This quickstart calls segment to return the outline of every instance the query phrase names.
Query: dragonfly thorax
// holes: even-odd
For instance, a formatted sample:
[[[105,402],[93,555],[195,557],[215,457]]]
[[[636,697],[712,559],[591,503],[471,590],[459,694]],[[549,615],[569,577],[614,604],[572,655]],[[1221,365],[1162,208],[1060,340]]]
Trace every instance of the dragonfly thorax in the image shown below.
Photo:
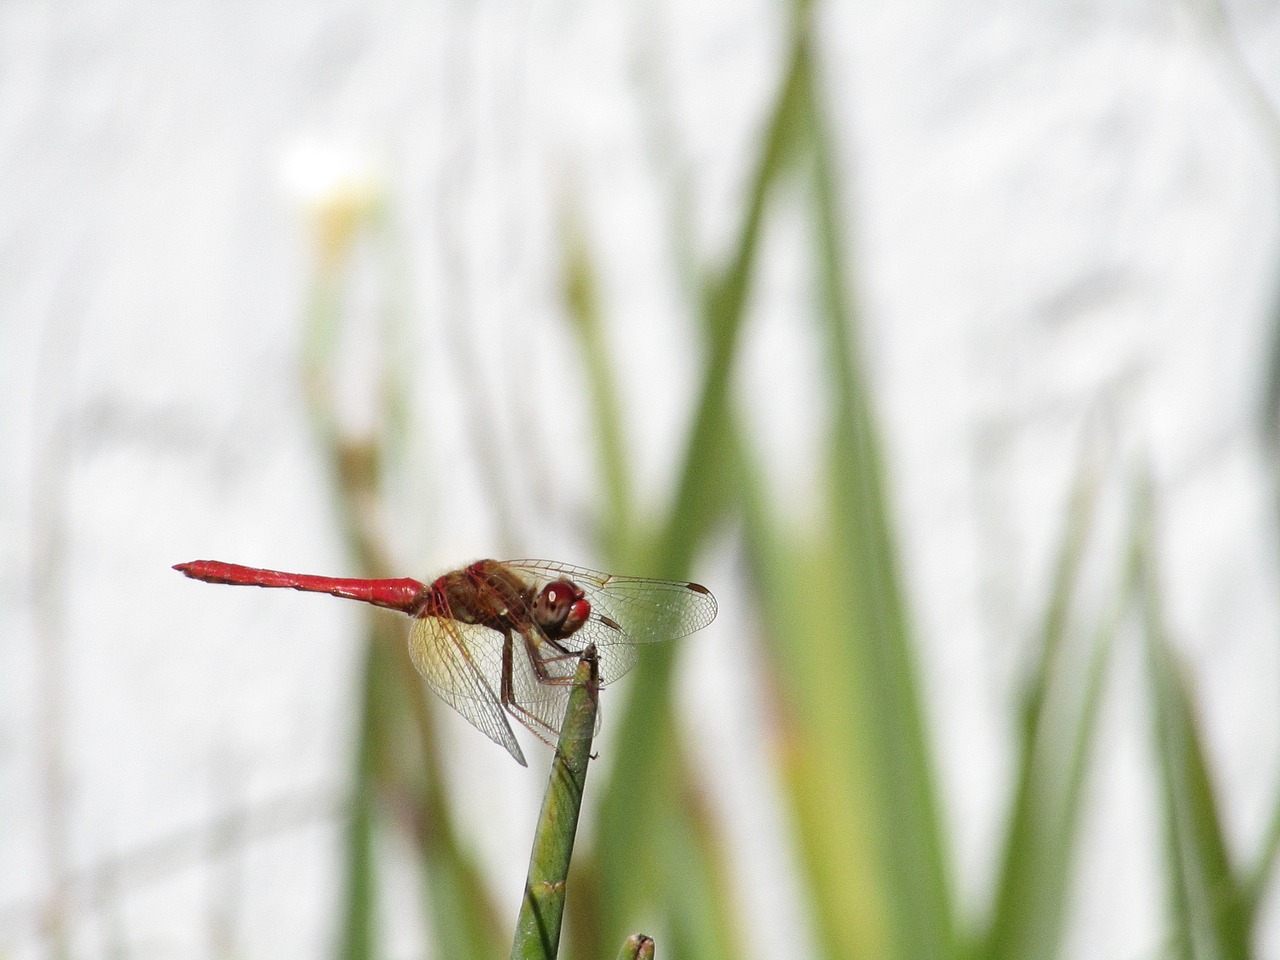
[[[532,589],[520,578],[494,561],[477,561],[464,569],[443,575],[432,583],[429,601],[421,615],[441,617],[469,624],[477,624],[502,632],[522,632],[529,627]]]
[[[485,560],[439,577],[431,586],[429,599],[420,615],[442,617],[463,623],[481,625],[500,632],[527,635],[536,642],[539,636],[555,643],[576,633],[590,619],[592,607],[581,586],[566,578],[558,578],[539,587],[537,580],[525,580],[506,564]]]

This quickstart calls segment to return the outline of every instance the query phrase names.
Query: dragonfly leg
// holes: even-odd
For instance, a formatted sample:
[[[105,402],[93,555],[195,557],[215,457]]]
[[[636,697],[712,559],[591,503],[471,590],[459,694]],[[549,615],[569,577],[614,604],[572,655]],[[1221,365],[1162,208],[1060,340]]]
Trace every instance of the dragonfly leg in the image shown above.
[[[528,730],[545,743],[553,747],[557,746],[554,738],[559,736],[559,731],[537,716],[517,703],[507,704],[508,711]]]
[[[541,654],[538,645],[528,634],[522,636],[532,666],[539,682],[547,685],[566,686],[571,685],[573,681],[573,676],[553,676],[547,668],[547,664],[580,658],[580,654],[568,650],[552,639],[546,638],[546,642],[560,652],[559,654]]]
[[[559,732],[518,703],[515,699],[513,677],[513,644],[510,630],[505,630],[504,634],[502,658],[502,670],[500,684],[500,698],[502,707],[527,729],[542,741],[554,747],[555,743],[550,737],[558,736]],[[535,673],[539,669],[537,657],[530,656],[535,666]]]
[[[513,644],[510,630],[505,630],[503,636],[503,642],[500,687],[500,697],[504,706],[509,706],[514,700],[513,682]]]

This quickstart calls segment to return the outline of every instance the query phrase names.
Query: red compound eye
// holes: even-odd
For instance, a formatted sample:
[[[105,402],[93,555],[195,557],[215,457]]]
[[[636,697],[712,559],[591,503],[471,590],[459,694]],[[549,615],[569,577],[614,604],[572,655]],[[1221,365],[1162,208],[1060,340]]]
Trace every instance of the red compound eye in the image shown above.
[[[589,603],[583,619],[577,619],[578,605],[583,602],[583,592],[568,580],[559,580],[545,585],[535,599],[533,606],[533,616],[538,626],[549,636],[553,638],[566,635],[576,630],[590,613]]]
[[[588,600],[579,599],[572,604],[564,625],[565,632],[571,633],[581,627],[591,615],[591,606]]]

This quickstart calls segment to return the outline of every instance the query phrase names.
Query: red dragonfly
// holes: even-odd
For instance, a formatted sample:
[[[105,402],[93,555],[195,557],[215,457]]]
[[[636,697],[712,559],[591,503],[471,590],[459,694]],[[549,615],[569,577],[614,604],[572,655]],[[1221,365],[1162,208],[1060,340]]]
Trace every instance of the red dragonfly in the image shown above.
[[[522,766],[528,764],[507,720],[508,714],[548,744],[558,736],[579,654],[591,643],[597,648],[601,686],[613,682],[637,662],[636,644],[680,638],[709,625],[717,613],[717,603],[707,587],[689,582],[615,576],[556,562],[537,560],[482,560],[443,575],[428,585],[413,579],[369,579],[335,578],[283,572],[199,559],[173,567],[189,577],[207,582],[293,589],[331,594],[403,612],[414,619],[408,645],[413,663],[430,687],[446,702],[493,741],[505,747]]]

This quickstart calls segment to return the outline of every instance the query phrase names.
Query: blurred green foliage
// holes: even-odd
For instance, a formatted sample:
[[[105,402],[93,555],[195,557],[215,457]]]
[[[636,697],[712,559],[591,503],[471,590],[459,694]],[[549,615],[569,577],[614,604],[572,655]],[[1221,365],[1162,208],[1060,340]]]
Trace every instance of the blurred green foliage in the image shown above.
[[[734,523],[741,536],[777,710],[775,768],[800,849],[796,851],[821,957],[902,960],[1049,960],[1062,952],[1102,692],[1121,625],[1136,614],[1143,624],[1168,876],[1168,952],[1183,957],[1245,957],[1280,840],[1280,810],[1250,872],[1231,862],[1191,688],[1163,625],[1151,542],[1154,505],[1142,486],[1127,555],[1114,558],[1114,591],[1100,622],[1081,622],[1075,603],[1083,557],[1093,539],[1099,480],[1096,458],[1083,455],[1038,633],[1031,645],[1020,711],[1011,721],[1016,761],[994,879],[980,917],[962,917],[898,549],[880,428],[862,354],[840,170],[806,10],[797,11],[775,100],[764,124],[735,239],[723,264],[686,263],[702,340],[700,380],[676,487],[664,516],[647,525],[636,515],[622,401],[604,333],[608,323],[589,236],[568,199],[561,220],[563,299],[588,384],[603,508],[594,527],[604,565],[630,573],[685,578],[710,539]],[[723,836],[701,793],[672,710],[673,645],[647,649],[625,703],[614,705],[620,732],[605,763],[603,800],[573,867],[568,908],[570,954],[581,959],[611,955],[642,919],[660,923],[664,958],[742,957],[753,926],[768,920],[737,915]],[[386,623],[373,614],[355,756],[339,955],[354,960],[379,956],[375,831],[387,815],[403,816],[421,859],[436,958],[499,956],[516,904],[496,904],[454,833],[428,706],[405,658],[377,640]],[[813,525],[786,525],[732,402],[731,384],[762,245],[785,183],[787,200],[801,196],[817,293],[811,316],[823,352],[830,397],[823,468],[825,496]],[[306,355],[313,418],[331,468],[351,552],[365,575],[387,575],[385,532],[372,527],[367,504],[382,495],[384,465],[404,440],[403,378],[391,349],[384,382],[385,424],[368,436],[345,437],[330,403],[343,277],[341,257],[329,255],[317,283]],[[625,940],[623,956],[651,956],[652,941]]]

